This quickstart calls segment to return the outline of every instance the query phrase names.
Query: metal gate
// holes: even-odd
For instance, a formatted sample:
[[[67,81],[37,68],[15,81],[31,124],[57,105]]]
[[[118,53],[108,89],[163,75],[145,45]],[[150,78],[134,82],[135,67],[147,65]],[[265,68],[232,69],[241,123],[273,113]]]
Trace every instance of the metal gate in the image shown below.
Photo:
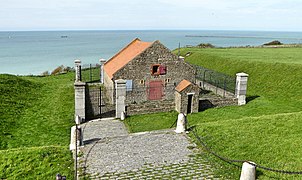
[[[86,95],[86,119],[89,120],[100,118],[114,117],[115,115],[115,105],[109,103],[109,101],[106,97],[104,89],[102,87],[98,86],[89,85],[87,88]]]

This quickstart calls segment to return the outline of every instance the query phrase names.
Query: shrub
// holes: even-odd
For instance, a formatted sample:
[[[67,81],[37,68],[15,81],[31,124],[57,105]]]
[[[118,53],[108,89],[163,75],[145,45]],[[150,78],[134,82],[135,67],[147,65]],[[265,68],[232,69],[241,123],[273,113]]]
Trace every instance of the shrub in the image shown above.
[[[40,75],[44,76],[48,76],[50,74],[49,71],[45,71]]]
[[[215,46],[209,43],[199,43],[201,44],[197,45],[197,47],[202,48],[214,48]]]
[[[64,66],[62,65],[58,67],[51,72],[51,75],[56,75],[62,73],[64,69]]]
[[[268,43],[263,44],[265,45],[283,45],[283,43],[279,42],[281,41],[275,40]]]

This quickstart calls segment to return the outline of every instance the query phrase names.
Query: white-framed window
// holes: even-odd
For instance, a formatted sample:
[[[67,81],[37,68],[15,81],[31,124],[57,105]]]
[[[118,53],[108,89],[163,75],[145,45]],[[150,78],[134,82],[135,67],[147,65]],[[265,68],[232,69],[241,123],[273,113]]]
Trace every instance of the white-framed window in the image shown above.
[[[145,85],[145,80],[141,80],[138,82],[142,85]]]

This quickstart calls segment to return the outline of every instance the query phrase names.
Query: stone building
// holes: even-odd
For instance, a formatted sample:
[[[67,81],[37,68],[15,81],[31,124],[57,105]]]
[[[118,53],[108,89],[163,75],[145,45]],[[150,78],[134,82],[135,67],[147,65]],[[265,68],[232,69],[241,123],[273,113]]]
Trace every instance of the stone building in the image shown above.
[[[131,104],[136,106],[135,109],[147,109],[152,107],[160,110],[165,107],[166,109],[170,103],[172,109],[175,109],[175,88],[184,79],[191,82],[195,82],[195,68],[180,59],[166,47],[158,41],[150,42],[144,42],[137,38],[135,39],[104,64],[104,84],[109,101],[113,104],[115,103],[115,80],[121,79],[126,80],[126,100],[127,108],[131,110]],[[143,104],[143,107],[138,107],[139,104]]]
[[[205,110],[209,108],[233,105],[244,105],[246,102],[246,95],[248,74],[238,72],[236,80],[232,77],[198,66],[191,65],[185,62],[183,57],[178,57],[162,44],[158,41],[150,42],[144,42],[138,39],[135,39],[115,55],[107,61],[103,59],[100,60],[101,79],[100,84],[94,83],[90,85],[86,82],[81,82],[81,64],[79,60],[75,61],[76,78],[75,85],[75,114],[81,117],[83,120],[98,117],[112,117],[121,118],[125,115],[142,114],[160,112],[165,112],[175,110],[181,113],[187,114]],[[233,90],[233,84],[236,85]]]
[[[195,112],[198,112],[199,106],[198,108],[199,102],[199,93],[200,89],[197,85],[192,83],[187,80],[182,80],[178,85],[176,88],[175,95],[175,107],[176,111],[181,112],[187,114]]]

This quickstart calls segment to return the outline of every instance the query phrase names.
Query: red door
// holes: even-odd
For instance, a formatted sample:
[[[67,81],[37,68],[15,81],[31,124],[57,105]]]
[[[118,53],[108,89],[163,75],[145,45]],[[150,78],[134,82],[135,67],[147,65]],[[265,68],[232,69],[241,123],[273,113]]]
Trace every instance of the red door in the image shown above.
[[[163,82],[161,81],[150,81],[149,86],[149,94],[148,99],[151,100],[161,100],[163,96]]]

